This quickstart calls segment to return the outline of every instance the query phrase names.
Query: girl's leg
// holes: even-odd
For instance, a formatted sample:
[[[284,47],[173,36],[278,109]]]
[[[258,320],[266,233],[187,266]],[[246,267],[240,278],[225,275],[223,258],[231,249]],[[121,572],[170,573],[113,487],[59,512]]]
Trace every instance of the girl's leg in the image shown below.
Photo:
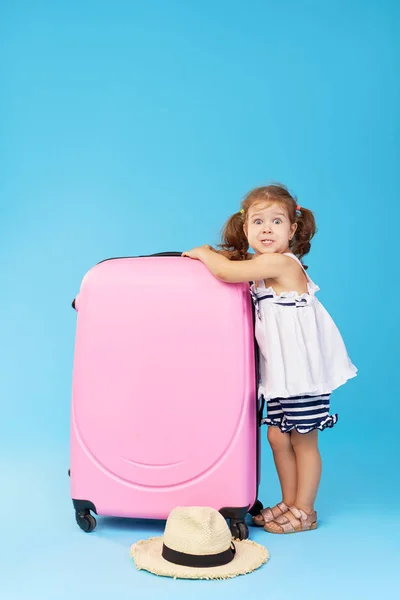
[[[296,498],[297,484],[297,477],[296,460],[293,448],[291,442],[291,433],[282,433],[278,427],[269,426],[267,436],[270,444],[282,491],[282,501],[286,506],[282,506],[280,502],[271,508],[265,509],[258,515],[253,517],[253,522],[257,525],[262,526],[271,519],[283,514],[287,509],[287,507],[293,504]]]
[[[314,510],[314,505],[319,485],[321,474],[321,459],[318,448],[318,429],[306,434],[299,434],[294,429],[291,433],[291,440],[296,459],[297,471],[297,490],[295,500],[287,512],[264,525],[264,529],[272,533],[281,533],[299,531],[306,529],[314,529],[317,525],[317,516]]]
[[[289,506],[295,503],[297,493],[297,477],[296,458],[292,444],[290,433],[282,433],[278,427],[268,426],[268,440],[270,444],[282,491],[282,501]]]
[[[305,434],[300,434],[293,429],[291,437],[294,452],[296,456],[297,472],[297,491],[294,504],[297,508],[302,510],[307,513],[312,513],[314,510],[314,505],[317,494],[320,481],[322,468],[321,459],[318,447],[318,431],[317,429]]]

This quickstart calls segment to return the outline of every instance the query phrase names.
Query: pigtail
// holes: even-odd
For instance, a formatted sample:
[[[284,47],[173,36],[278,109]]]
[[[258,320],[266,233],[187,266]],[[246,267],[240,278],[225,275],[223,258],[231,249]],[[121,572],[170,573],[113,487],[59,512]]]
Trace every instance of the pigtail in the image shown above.
[[[311,241],[317,231],[315,219],[313,213],[308,209],[301,207],[298,208],[296,221],[297,228],[290,247],[291,251],[301,260],[310,250],[311,246]]]
[[[247,253],[249,246],[248,241],[243,228],[245,220],[244,216],[244,212],[239,211],[230,217],[226,223],[221,233],[222,243],[218,245],[224,254],[229,256],[230,260],[243,260],[247,259]]]

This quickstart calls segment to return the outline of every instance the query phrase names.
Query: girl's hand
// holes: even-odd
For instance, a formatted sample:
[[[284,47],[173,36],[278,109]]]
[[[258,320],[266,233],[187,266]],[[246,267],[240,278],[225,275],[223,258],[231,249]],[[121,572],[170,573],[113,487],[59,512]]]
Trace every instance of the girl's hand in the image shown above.
[[[214,251],[212,247],[210,245],[206,244],[199,247],[196,247],[191,250],[183,252],[181,257],[188,257],[194,259],[201,260],[204,255],[205,251]]]

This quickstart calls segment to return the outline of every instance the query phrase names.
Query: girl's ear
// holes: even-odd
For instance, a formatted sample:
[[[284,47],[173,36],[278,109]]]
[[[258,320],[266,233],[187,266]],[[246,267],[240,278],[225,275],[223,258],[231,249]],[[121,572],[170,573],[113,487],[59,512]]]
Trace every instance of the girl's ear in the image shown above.
[[[297,229],[297,223],[295,223],[291,225],[291,233],[289,237],[289,240],[293,240],[292,239]]]

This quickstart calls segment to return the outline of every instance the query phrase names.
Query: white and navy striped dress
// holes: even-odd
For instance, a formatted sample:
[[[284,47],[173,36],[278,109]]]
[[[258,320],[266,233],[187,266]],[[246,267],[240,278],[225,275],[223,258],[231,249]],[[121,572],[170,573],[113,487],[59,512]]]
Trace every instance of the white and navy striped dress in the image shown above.
[[[259,349],[259,395],[264,397],[267,403],[267,417],[261,421],[266,424],[279,427],[284,433],[295,429],[300,433],[307,433],[314,429],[322,429],[333,426],[337,420],[337,414],[329,415],[331,392],[356,375],[358,369],[352,364],[340,333],[332,318],[315,295],[319,288],[304,270],[308,284],[308,293],[299,294],[295,291],[276,294],[272,288],[266,288],[263,281],[252,284],[251,291],[256,312],[255,333]],[[302,266],[298,258],[291,253],[287,254]]]

